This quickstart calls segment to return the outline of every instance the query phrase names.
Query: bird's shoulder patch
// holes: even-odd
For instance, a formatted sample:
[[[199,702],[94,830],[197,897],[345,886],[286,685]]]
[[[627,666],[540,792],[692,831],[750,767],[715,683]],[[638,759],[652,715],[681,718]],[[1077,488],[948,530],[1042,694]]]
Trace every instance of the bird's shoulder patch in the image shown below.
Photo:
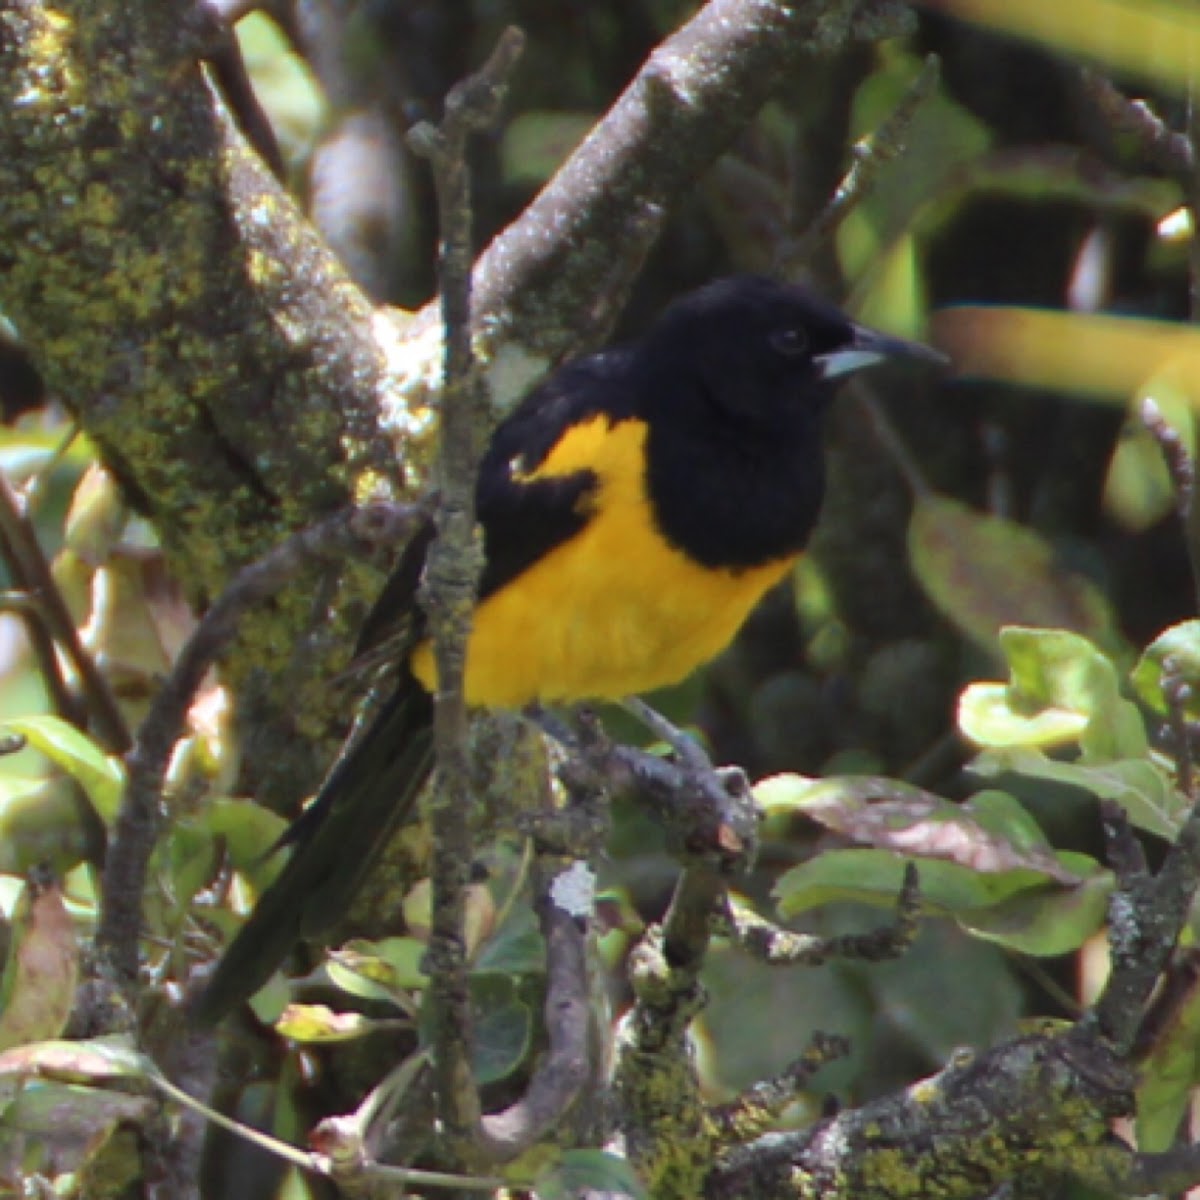
[[[604,461],[603,447],[612,427],[634,419],[637,411],[636,390],[630,387],[630,357],[628,351],[615,349],[569,363],[532,392],[498,428],[480,467],[476,496],[477,515],[485,531],[486,568],[480,586],[481,599],[493,594],[586,526],[591,516],[600,479],[596,471]]]

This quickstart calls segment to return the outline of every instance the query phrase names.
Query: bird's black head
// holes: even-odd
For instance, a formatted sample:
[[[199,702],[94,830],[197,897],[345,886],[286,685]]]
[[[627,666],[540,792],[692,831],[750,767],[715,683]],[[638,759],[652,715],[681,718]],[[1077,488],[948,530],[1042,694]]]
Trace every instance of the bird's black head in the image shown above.
[[[840,382],[855,372],[895,357],[943,361],[932,350],[869,330],[802,288],[755,276],[736,276],[715,282],[674,302],[637,347],[634,361],[642,414],[648,423],[647,484],[661,532],[673,543],[706,565],[735,568],[752,566],[798,551],[805,544],[818,515],[823,490],[822,417]]]
[[[679,394],[690,393],[689,405],[702,393],[709,411],[721,424],[776,435],[819,417],[845,377],[891,359],[908,358],[942,362],[941,356],[923,346],[883,335],[856,323],[834,306],[801,287],[750,274],[727,277],[680,298],[666,311],[643,343],[643,353],[664,381],[672,376],[683,384]]]

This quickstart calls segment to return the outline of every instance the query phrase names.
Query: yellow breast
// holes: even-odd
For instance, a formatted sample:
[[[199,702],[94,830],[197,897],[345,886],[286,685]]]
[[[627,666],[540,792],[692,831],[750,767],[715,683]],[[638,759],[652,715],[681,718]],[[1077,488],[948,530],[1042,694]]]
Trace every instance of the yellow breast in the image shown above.
[[[758,599],[789,570],[797,556],[791,555],[754,568],[716,570],[699,565],[664,541],[654,528],[643,472],[646,425],[631,419],[610,427],[607,418],[599,417],[571,429],[528,480],[591,470],[599,485],[588,501],[589,520],[582,530],[483,602],[476,612],[466,660],[466,699],[473,705],[517,708],[529,703],[619,698],[676,683],[727,646]],[[418,679],[432,690],[435,676],[431,650],[427,642],[416,649],[411,663]]]

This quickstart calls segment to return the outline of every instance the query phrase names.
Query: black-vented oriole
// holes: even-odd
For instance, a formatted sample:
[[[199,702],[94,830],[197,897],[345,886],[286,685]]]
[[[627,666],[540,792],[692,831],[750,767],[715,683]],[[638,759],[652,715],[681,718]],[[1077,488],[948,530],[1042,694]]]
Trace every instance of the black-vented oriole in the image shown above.
[[[469,704],[507,708],[543,703],[614,699],[677,682],[725,648],[759,598],[787,574],[806,545],[818,515],[824,483],[821,437],[824,415],[842,379],[894,357],[942,361],[933,350],[866,329],[802,288],[754,276],[735,276],[715,282],[673,303],[641,340],[569,362],[551,375],[497,428],[481,464],[475,495],[486,560],[468,648],[465,689]],[[345,912],[373,860],[408,814],[431,768],[433,660],[418,617],[413,619],[397,686],[364,733],[352,740],[313,802],[286,834],[292,855],[220,962],[198,1005],[199,1018],[212,1021],[263,985],[296,940],[319,935]],[[367,646],[415,606],[415,594],[432,531],[415,536],[363,629]]]

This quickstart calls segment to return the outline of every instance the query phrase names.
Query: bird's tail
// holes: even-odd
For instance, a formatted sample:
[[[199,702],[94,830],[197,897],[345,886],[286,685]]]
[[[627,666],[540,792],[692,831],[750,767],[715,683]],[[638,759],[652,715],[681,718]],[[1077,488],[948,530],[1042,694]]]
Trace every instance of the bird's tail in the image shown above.
[[[295,847],[279,876],[261,895],[253,912],[224,954],[192,1010],[198,1022],[213,1024],[261,987],[299,939],[318,936],[345,914],[373,862],[411,811],[432,766],[432,699],[417,681],[406,673],[393,693],[360,736],[354,738],[333,769],[315,800],[286,832],[279,845]]]

